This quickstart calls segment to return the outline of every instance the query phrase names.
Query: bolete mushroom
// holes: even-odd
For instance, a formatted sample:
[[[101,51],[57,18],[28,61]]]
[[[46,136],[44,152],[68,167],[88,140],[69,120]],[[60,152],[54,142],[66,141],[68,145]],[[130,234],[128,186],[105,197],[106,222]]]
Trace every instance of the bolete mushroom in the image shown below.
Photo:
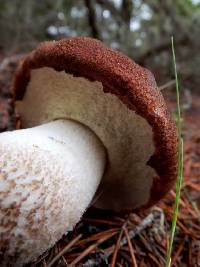
[[[0,134],[0,236],[1,266],[6,266],[8,262],[16,266],[20,266],[27,262],[34,260],[74,227],[91,202],[97,208],[112,210],[116,212],[137,210],[143,208],[149,207],[162,198],[170,189],[174,183],[177,171],[177,134],[175,125],[170,116],[163,98],[156,85],[153,75],[147,70],[141,67],[124,55],[111,49],[106,48],[101,42],[90,38],[72,38],[54,42],[47,42],[43,43],[23,60],[17,71],[14,83],[14,98],[16,106],[16,111],[19,115],[22,129]]]

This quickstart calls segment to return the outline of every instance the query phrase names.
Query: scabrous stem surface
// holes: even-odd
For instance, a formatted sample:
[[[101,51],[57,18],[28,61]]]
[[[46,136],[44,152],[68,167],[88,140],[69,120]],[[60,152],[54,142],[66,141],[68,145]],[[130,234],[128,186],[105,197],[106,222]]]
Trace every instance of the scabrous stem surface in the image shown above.
[[[0,266],[7,266],[8,262],[18,266],[35,259],[46,250],[50,247],[68,231],[70,231],[79,220],[83,213],[90,203],[95,193],[103,174],[106,161],[106,155],[104,147],[96,135],[87,127],[77,122],[70,120],[58,120],[36,127],[32,128],[7,132],[0,134],[0,235],[0,251],[3,256],[0,260]]]

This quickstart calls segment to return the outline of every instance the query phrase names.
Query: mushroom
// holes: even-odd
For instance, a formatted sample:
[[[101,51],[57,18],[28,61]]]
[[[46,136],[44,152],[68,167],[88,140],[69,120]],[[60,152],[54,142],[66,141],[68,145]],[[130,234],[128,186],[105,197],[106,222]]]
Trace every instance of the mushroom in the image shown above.
[[[8,262],[16,266],[20,266],[35,259],[58,241],[63,235],[72,230],[90,204],[97,208],[111,210],[116,212],[140,210],[149,207],[161,199],[170,190],[174,183],[177,171],[177,133],[175,125],[170,116],[163,98],[156,84],[152,74],[121,53],[105,47],[101,42],[91,38],[81,37],[43,43],[25,58],[18,68],[13,86],[16,111],[20,118],[22,129],[0,134],[0,236],[1,266],[7,266]]]

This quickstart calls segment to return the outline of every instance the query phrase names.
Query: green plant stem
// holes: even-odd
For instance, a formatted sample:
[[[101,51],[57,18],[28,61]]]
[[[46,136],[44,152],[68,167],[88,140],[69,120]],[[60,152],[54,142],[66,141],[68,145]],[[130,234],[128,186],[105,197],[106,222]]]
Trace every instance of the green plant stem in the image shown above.
[[[183,143],[182,134],[181,119],[180,102],[179,89],[179,85],[177,73],[176,62],[175,52],[174,45],[173,36],[171,39],[172,49],[173,61],[174,71],[176,84],[176,88],[177,108],[177,118],[178,138],[178,173],[176,183],[176,196],[173,210],[173,214],[171,228],[169,240],[169,244],[167,252],[166,263],[166,267],[170,267],[171,263],[171,257],[175,232],[179,209],[179,204],[180,200],[182,183],[183,179]]]

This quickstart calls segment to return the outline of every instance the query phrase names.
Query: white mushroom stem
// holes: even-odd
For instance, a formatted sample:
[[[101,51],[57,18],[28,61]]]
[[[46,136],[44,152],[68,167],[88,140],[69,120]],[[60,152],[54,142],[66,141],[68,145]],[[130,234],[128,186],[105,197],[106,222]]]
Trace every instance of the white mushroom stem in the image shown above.
[[[83,125],[71,120],[58,120],[36,127],[32,128],[7,132],[0,134],[0,204],[1,208],[0,213],[0,251],[5,251],[5,257],[0,265],[6,267],[6,260],[15,259],[15,266],[20,266],[25,263],[35,259],[75,226],[90,203],[95,193],[103,174],[106,161],[106,155],[104,147],[99,139],[90,129]]]

